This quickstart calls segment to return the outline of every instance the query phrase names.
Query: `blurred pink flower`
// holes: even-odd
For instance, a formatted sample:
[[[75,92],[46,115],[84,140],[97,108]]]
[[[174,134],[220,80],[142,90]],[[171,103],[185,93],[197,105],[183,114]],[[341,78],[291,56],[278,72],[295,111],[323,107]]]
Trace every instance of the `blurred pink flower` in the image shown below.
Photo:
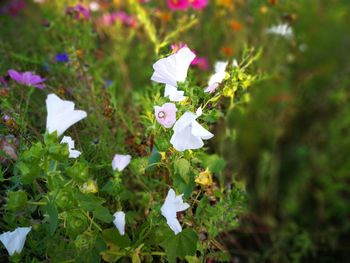
[[[205,8],[208,4],[208,0],[193,0],[191,1],[192,0],[188,1],[190,2],[193,8],[194,9],[199,10]]]
[[[172,10],[185,10],[191,7],[196,10],[200,10],[204,8],[208,5],[208,0],[167,0],[168,7]]]
[[[43,78],[42,78],[38,75],[33,74],[33,73],[28,71],[22,73],[12,69],[11,69],[9,70],[8,71],[8,75],[9,75],[11,79],[15,80],[17,83],[29,86],[31,86],[35,87],[39,89],[43,89],[44,88],[44,84],[41,82],[43,82],[47,79]]]
[[[78,19],[85,18],[87,20],[91,19],[90,18],[90,10],[87,8],[86,8],[80,4],[78,4],[73,7],[67,7],[66,9],[66,13],[69,14],[73,14],[75,18],[75,19],[80,20]]]
[[[195,66],[202,70],[206,71],[209,70],[209,64],[207,58],[203,57],[197,57],[192,61],[191,66]]]
[[[190,1],[188,0],[167,0],[168,7],[172,10],[186,10],[190,5]]]
[[[160,124],[166,128],[171,128],[174,124],[176,121],[176,115],[177,109],[174,103],[166,103],[161,106],[155,106],[154,109],[156,118],[159,124]]]
[[[137,26],[137,22],[136,18],[130,15],[129,16],[126,12],[120,11],[116,11],[118,12],[109,13],[105,14],[101,17],[98,19],[97,23],[102,25],[109,26],[110,26],[117,22],[115,21],[119,21],[123,24],[131,27],[135,27]]]
[[[25,8],[26,4],[25,5],[25,0],[12,0],[0,9],[0,13],[11,14],[9,15],[15,16],[21,11]]]

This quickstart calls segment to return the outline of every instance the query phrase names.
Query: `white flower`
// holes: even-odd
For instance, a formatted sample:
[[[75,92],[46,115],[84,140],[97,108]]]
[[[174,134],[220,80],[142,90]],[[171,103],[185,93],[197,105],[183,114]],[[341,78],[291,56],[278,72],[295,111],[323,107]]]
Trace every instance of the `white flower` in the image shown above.
[[[60,144],[64,143],[68,144],[69,154],[69,158],[76,158],[80,156],[81,152],[77,150],[74,149],[75,145],[75,143],[70,136],[64,136],[61,141]]]
[[[119,211],[115,212],[113,216],[114,216],[114,220],[113,222],[118,230],[120,234],[121,235],[125,235],[125,213],[122,211]]]
[[[208,82],[208,86],[206,87],[205,92],[213,93],[217,88],[221,82],[225,79],[226,73],[226,68],[228,64],[228,62],[227,61],[223,62],[224,61],[220,61],[215,63],[215,72],[210,78]]]
[[[183,82],[186,80],[188,69],[191,63],[196,55],[187,47],[183,47],[177,52],[165,58],[158,60],[153,66],[154,72],[151,78],[153,81],[170,85],[177,88],[177,82]]]
[[[291,27],[288,24],[284,23],[286,24],[281,24],[274,26],[271,27],[266,30],[267,33],[272,34],[279,35],[284,37],[289,38],[293,36],[293,31]]]
[[[74,110],[74,103],[70,101],[63,100],[54,94],[49,94],[46,100],[47,114],[47,118],[46,127],[49,133],[57,131],[58,136],[62,135],[69,127],[87,116],[87,112],[80,110]]]
[[[185,112],[179,119],[175,124],[173,128],[174,133],[170,141],[176,150],[181,151],[192,149],[199,149],[204,145],[203,140],[207,140],[213,137],[214,135],[201,126],[196,120],[202,112],[198,108],[197,115],[191,112]]]
[[[15,229],[15,230],[11,232],[9,231],[4,233],[0,235],[0,240],[3,244],[7,250],[10,256],[12,256],[15,252],[20,253],[21,253],[22,249],[23,249],[27,234],[31,231],[31,227],[20,227]]]
[[[164,217],[165,217],[170,228],[174,231],[175,235],[182,231],[182,228],[178,220],[177,221],[176,213],[179,212],[183,211],[190,207],[190,205],[186,203],[183,202],[182,198],[183,194],[176,196],[174,190],[170,189],[168,192],[167,196],[163,205],[161,208],[161,212]]]
[[[130,155],[126,155],[116,154],[113,159],[112,163],[112,167],[114,171],[115,170],[121,171],[129,164],[131,160],[131,156]]]
[[[186,96],[184,96],[184,91],[181,91],[179,90],[175,87],[168,84],[166,84],[164,92],[164,97],[169,97],[169,100],[174,102],[178,102],[182,101],[186,99]]]

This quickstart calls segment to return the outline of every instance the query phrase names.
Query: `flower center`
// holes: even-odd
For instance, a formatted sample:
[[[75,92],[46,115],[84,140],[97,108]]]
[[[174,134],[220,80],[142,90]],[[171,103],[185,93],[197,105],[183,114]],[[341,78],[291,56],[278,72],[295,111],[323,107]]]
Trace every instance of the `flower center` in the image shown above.
[[[158,118],[163,119],[167,116],[166,115],[164,111],[160,111],[158,114]]]

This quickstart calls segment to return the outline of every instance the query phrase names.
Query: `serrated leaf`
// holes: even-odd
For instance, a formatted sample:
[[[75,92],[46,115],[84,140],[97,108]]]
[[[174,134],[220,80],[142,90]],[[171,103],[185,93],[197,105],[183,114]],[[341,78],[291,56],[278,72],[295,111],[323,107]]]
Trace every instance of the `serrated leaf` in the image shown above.
[[[190,180],[189,172],[190,172],[191,165],[187,160],[182,158],[183,159],[179,159],[174,162],[174,168],[176,173],[179,174],[186,184],[188,184]]]
[[[184,259],[187,256],[194,256],[196,252],[197,248],[198,237],[196,232],[195,232],[191,229],[186,229],[176,235],[174,235],[162,243],[162,245],[164,248],[169,262],[176,262],[176,258]]]

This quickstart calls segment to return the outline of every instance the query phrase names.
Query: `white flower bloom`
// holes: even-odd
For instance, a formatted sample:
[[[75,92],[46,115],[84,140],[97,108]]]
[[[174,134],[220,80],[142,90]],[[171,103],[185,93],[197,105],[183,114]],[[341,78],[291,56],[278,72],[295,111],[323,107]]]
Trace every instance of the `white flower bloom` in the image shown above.
[[[215,73],[209,78],[207,89],[206,87],[205,92],[213,93],[217,88],[222,81],[224,80],[227,73],[226,72],[226,68],[228,64],[228,62],[227,61],[223,62],[224,61],[220,61],[215,63]]]
[[[289,38],[293,36],[293,31],[291,27],[288,24],[284,23],[286,24],[281,24],[274,26],[271,27],[266,30],[267,33],[272,34],[279,35],[284,37]]]
[[[183,202],[182,198],[183,194],[176,196],[175,191],[171,188],[168,192],[167,196],[163,205],[161,208],[161,212],[164,217],[165,217],[170,228],[174,231],[175,235],[182,231],[182,228],[178,220],[177,221],[176,213],[179,212],[183,211],[189,208],[191,206],[188,204]]]
[[[160,59],[155,63],[153,65],[154,72],[151,78],[154,81],[160,83],[168,84],[174,87],[177,87],[177,82],[183,82],[186,80],[188,69],[191,63],[196,55],[187,47],[183,47],[177,52],[165,58]]]
[[[49,94],[46,100],[47,114],[47,118],[46,127],[49,133],[57,131],[58,136],[62,135],[69,127],[87,116],[87,112],[80,110],[74,110],[74,103],[70,101],[63,100],[54,94]]]
[[[31,227],[20,227],[15,229],[15,230],[11,232],[9,231],[4,233],[0,235],[0,240],[3,244],[7,250],[10,256],[12,256],[15,252],[20,253],[21,253],[22,249],[23,249],[27,234],[31,231]]]
[[[116,154],[113,159],[112,163],[112,167],[114,171],[115,170],[121,171],[129,164],[131,160],[131,156],[130,155],[126,155]]]
[[[238,66],[238,61],[235,59],[233,59],[232,63],[232,67],[238,67],[239,65]]]
[[[201,116],[203,112],[201,107],[199,107],[196,111],[196,116],[199,117]]]
[[[70,136],[64,136],[61,141],[60,143],[62,144],[64,143],[68,144],[69,154],[69,158],[76,158],[80,156],[81,152],[77,150],[74,149],[75,145],[75,143]]]
[[[121,235],[125,235],[125,213],[122,211],[119,211],[115,212],[113,216],[114,216],[114,220],[113,222],[118,230],[120,234]]]
[[[214,135],[201,126],[196,120],[199,116],[191,112],[185,112],[179,119],[175,124],[173,128],[174,133],[170,141],[176,150],[181,151],[192,149],[199,149],[204,145],[203,140],[207,140],[213,137]],[[197,110],[197,114],[201,114],[201,110]]]
[[[179,90],[175,87],[168,84],[166,84],[164,92],[164,97],[169,97],[169,100],[174,102],[178,102],[182,101],[186,99],[186,96],[184,96],[184,91],[181,91]]]

